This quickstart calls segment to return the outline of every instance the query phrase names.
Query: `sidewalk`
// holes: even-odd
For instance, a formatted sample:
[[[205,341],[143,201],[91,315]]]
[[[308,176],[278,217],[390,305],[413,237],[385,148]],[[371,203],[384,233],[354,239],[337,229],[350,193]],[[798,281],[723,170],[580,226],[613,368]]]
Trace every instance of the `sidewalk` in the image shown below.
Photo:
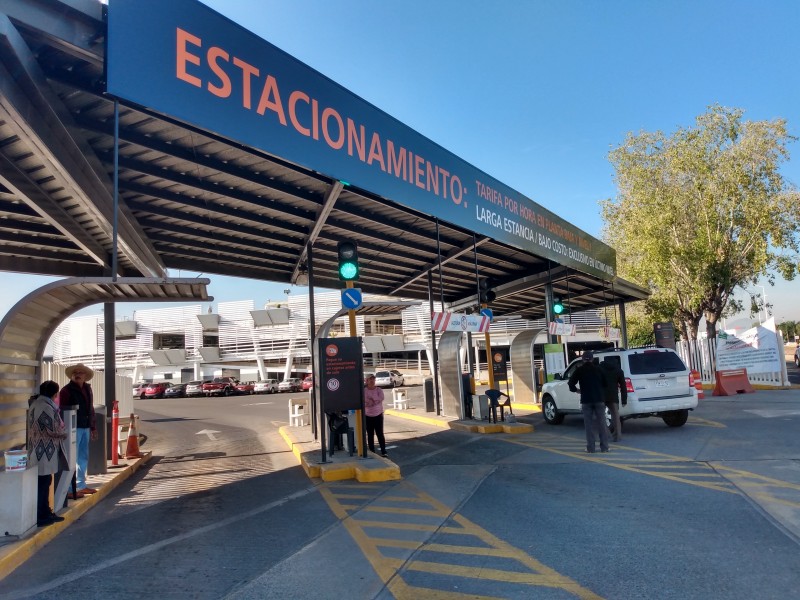
[[[87,479],[87,483],[92,487],[98,490],[96,494],[88,495],[75,501],[69,500],[67,508],[55,511],[65,520],[45,527],[34,527],[19,539],[11,540],[0,539],[0,581],[29,559],[39,550],[112,492],[117,487],[151,459],[152,453],[147,451],[142,458],[121,461],[121,465],[127,462],[127,466],[112,469],[109,463],[108,474],[91,476]]]

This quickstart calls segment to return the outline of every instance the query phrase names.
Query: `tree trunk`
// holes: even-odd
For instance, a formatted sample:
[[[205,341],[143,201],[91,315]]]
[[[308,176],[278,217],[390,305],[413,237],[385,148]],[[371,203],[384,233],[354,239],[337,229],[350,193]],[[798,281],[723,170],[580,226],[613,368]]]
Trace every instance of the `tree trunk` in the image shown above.
[[[686,340],[690,339],[689,336],[689,332],[687,326],[687,322],[683,319],[679,319],[678,325],[681,335],[682,339]]]
[[[712,340],[716,339],[717,335],[717,329],[716,324],[719,317],[718,313],[710,312],[705,312],[706,322],[706,331],[708,339]]]

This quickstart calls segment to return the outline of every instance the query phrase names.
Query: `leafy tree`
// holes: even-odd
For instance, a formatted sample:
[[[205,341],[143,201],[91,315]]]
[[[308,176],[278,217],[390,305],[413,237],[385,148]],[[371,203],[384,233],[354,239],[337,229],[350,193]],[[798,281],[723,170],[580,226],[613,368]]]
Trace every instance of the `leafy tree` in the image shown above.
[[[647,308],[643,302],[637,302],[626,306],[625,317],[626,327],[629,347],[638,347],[651,345],[655,345],[655,335],[653,327],[654,322],[661,320],[647,313]],[[619,321],[615,318],[612,323],[614,327],[620,327]]]
[[[793,341],[796,335],[800,334],[800,323],[790,320],[788,321],[784,321],[778,324],[777,325],[778,329],[782,330],[784,334],[784,339],[788,341]]]
[[[755,284],[761,275],[773,282],[776,272],[791,281],[800,269],[800,194],[784,180],[778,168],[789,158],[788,144],[796,139],[788,134],[785,120],[744,121],[743,111],[714,105],[696,119],[694,127],[681,128],[669,136],[661,132],[628,133],[624,143],[610,152],[610,160],[616,171],[617,197],[601,202],[605,239],[617,249],[619,274],[651,289],[652,297],[646,302],[650,313],[677,320],[678,328],[686,338],[696,339],[700,318],[705,317],[709,337],[715,337],[717,320],[742,308],[732,296],[736,288]]]

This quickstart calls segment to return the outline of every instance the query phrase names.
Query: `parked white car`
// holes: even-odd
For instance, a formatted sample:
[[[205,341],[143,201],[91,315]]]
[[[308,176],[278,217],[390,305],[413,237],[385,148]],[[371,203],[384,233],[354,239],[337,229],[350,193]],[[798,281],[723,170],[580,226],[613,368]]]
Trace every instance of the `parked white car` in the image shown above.
[[[698,399],[689,370],[674,350],[663,348],[644,348],[640,349],[617,350],[595,353],[595,358],[601,361],[610,361],[623,370],[627,389],[627,404],[619,407],[621,420],[654,416],[661,417],[669,427],[680,427],[686,423],[689,411],[697,407]],[[542,391],[542,412],[547,424],[560,424],[567,414],[582,414],[579,393],[570,391],[568,385],[569,378],[581,364],[581,358],[571,362],[563,374],[555,374],[556,380],[544,384]],[[611,425],[609,413],[606,409],[607,423]]]
[[[255,383],[253,391],[254,394],[264,394],[268,393],[272,394],[278,392],[278,383],[276,379],[269,379],[261,381]]]
[[[204,393],[202,388],[203,384],[210,381],[210,379],[205,380],[197,380],[191,381],[186,384],[185,393],[187,397],[202,396]]]
[[[398,370],[383,370],[375,372],[376,386],[381,387],[396,387],[404,385],[404,376]]]
[[[298,378],[289,378],[279,383],[278,387],[278,391],[283,392],[297,392],[301,391],[302,380]]]

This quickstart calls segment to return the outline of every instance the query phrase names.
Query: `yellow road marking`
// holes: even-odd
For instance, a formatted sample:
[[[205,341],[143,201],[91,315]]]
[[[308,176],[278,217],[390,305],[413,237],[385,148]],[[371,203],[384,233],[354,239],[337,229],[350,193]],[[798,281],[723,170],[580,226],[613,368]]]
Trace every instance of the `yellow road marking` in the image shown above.
[[[388,499],[406,501],[427,505],[428,510],[395,508],[372,504],[360,507],[339,502],[342,496],[350,496],[347,491],[340,495],[329,487],[321,486],[320,491],[333,512],[341,521],[390,592],[399,600],[416,600],[420,598],[435,600],[453,600],[467,598],[488,600],[493,597],[469,593],[422,587],[410,584],[404,576],[411,573],[427,573],[473,581],[492,581],[562,589],[582,600],[602,600],[599,596],[574,581],[543,564],[460,515],[452,512],[450,508],[406,481],[397,485],[392,491],[409,491],[409,496],[388,495],[375,497],[375,502],[380,503]],[[382,530],[387,534],[393,530],[461,535],[466,545],[434,543],[370,535],[366,529]],[[452,560],[459,556],[481,556],[514,562],[516,569],[482,568],[453,564]],[[442,522],[438,525],[362,519],[362,515],[375,513],[389,517],[437,517]],[[394,548],[408,550],[410,554],[407,559],[384,556],[381,548]],[[451,563],[417,559],[418,552],[436,554],[451,558]],[[473,539],[482,545],[469,544]],[[458,587],[468,588],[466,581]],[[359,513],[350,517],[350,511]]]
[[[583,451],[581,442],[545,434],[537,436],[535,440],[520,438],[511,439],[501,438],[505,442],[542,450],[591,462],[595,462],[617,468],[718,491],[743,495],[742,488],[754,489],[760,487],[772,488],[778,491],[800,491],[800,485],[764,476],[727,466],[696,461],[690,458],[618,445],[608,454],[588,454]],[[782,498],[774,493],[763,491],[748,493],[751,497],[795,508],[800,508],[800,502]],[[702,478],[708,478],[716,481],[697,481]],[[692,468],[695,472],[687,472]]]
[[[705,419],[699,418],[692,416],[687,424],[704,426],[716,428],[727,428],[727,425],[718,422]]]

